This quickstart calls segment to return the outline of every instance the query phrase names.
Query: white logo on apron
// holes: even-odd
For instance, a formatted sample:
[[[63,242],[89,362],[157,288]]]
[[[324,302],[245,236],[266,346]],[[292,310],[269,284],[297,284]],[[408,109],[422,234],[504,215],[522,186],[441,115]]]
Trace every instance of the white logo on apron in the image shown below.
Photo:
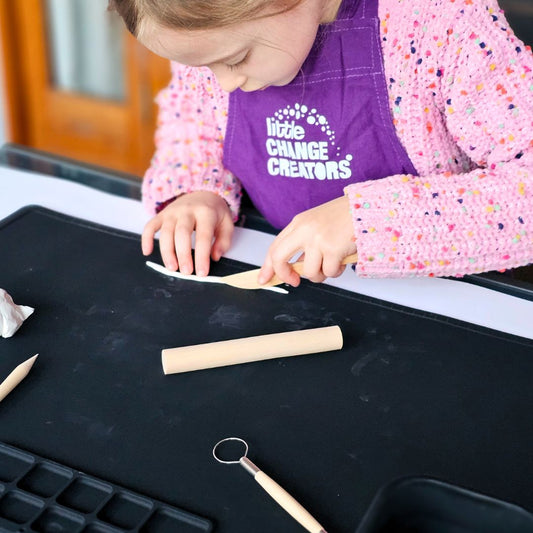
[[[331,129],[325,116],[320,114],[313,107],[310,111],[306,105],[295,104],[294,109],[290,106],[279,110],[273,116],[266,119],[267,131],[266,149],[269,157],[267,164],[268,173],[272,176],[325,180],[347,179],[351,177],[352,173],[350,166],[353,157],[350,153],[340,160],[340,148],[335,143],[335,132]],[[306,133],[310,131],[316,132],[317,129],[323,137],[319,140],[306,140]],[[335,152],[334,156],[329,152]]]

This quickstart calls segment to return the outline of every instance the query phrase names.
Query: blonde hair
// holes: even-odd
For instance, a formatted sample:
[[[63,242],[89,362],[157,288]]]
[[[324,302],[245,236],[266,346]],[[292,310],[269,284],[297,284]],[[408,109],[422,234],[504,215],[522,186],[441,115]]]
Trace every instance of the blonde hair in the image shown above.
[[[142,32],[142,26],[149,18],[164,27],[189,30],[217,28],[276,14],[288,11],[303,1],[301,0],[162,0],[110,0],[108,9],[116,11],[123,19],[128,30],[136,37]]]

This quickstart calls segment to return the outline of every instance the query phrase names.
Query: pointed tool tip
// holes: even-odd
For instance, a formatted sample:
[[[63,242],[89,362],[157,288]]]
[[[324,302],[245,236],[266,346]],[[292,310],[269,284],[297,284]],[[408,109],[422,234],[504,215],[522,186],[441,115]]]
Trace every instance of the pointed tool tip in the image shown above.
[[[28,359],[23,363],[22,364],[31,368],[33,365],[39,354],[35,354],[35,355]]]

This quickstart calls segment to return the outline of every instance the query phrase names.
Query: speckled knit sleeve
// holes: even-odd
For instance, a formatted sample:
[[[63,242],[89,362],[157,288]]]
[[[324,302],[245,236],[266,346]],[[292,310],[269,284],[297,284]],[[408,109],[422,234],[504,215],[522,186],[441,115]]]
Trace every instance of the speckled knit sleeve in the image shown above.
[[[143,181],[142,191],[143,203],[149,212],[153,213],[167,201],[181,194],[199,190],[215,192],[227,201],[235,220],[238,214],[241,195],[240,182],[222,166],[223,139],[227,121],[228,95],[218,86],[208,68],[190,68],[172,62],[172,76],[170,84],[158,94],[156,101],[159,106],[158,122],[155,138],[156,150]]]
[[[514,36],[496,2],[491,0],[458,0],[422,1],[380,0],[380,12],[383,56],[389,84],[390,106],[397,132],[420,177],[402,175],[347,186],[346,190],[351,202],[359,256],[357,271],[360,276],[455,276],[490,270],[501,270],[533,262],[533,59],[530,49]]]

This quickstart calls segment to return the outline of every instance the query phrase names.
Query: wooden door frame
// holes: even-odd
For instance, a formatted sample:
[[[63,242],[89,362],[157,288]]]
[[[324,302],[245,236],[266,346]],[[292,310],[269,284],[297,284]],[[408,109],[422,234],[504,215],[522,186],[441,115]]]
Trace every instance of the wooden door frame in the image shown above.
[[[17,11],[14,7],[12,0],[0,0],[0,36],[2,59],[5,106],[5,111],[7,136],[10,141],[23,144],[27,136],[26,128],[27,120],[26,108],[22,105],[21,88],[23,84],[22,72],[16,60],[16,55],[10,52],[13,48],[17,47],[20,40],[18,32],[19,24],[17,20]]]
[[[50,70],[44,20],[45,16],[43,0],[0,0],[0,26],[6,94],[6,119],[8,124],[7,133],[10,141],[81,160],[140,175],[147,167],[154,149],[153,141],[157,112],[154,102],[156,92],[161,89],[161,85],[154,86],[153,78],[170,79],[170,71],[168,61],[158,58],[149,52],[124,30],[124,76],[126,89],[125,100],[118,102],[62,91],[53,87],[49,77]]]

